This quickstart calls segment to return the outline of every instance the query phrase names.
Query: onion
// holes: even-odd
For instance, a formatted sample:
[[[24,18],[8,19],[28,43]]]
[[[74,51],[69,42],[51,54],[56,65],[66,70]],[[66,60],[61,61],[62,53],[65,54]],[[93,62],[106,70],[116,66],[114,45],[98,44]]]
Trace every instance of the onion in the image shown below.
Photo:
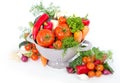
[[[112,73],[108,70],[106,68],[105,71],[104,69],[102,73],[105,75],[108,75]]]
[[[74,73],[74,69],[71,67],[66,67],[68,73]]]
[[[24,62],[27,62],[28,61],[28,57],[22,54],[21,60]]]

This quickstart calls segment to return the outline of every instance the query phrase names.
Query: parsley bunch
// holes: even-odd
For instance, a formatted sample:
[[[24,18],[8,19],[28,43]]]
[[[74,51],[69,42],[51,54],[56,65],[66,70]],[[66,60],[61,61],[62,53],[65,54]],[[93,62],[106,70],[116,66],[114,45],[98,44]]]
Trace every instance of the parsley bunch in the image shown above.
[[[68,17],[67,19],[67,23],[71,29],[72,34],[73,33],[79,30],[81,30],[85,27],[84,26],[82,22],[82,18],[78,17],[77,17],[73,15],[73,16]]]

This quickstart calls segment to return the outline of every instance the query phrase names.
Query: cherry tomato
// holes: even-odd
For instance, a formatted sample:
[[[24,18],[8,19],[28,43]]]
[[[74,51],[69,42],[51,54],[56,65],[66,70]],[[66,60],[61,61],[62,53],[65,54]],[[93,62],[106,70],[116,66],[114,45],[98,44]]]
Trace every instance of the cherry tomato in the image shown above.
[[[26,51],[30,51],[32,47],[30,43],[28,44],[27,44],[24,46]]]
[[[90,62],[88,63],[87,64],[87,68],[91,70],[93,70],[95,67],[94,63]]]
[[[62,24],[56,27],[54,32],[55,32],[56,37],[60,40],[61,40],[67,37],[71,36],[71,32],[70,29],[67,24]]]
[[[33,53],[31,56],[31,59],[35,61],[36,60],[38,60],[39,56],[38,55]]]
[[[96,77],[100,77],[102,74],[102,72],[100,71],[96,71],[95,74]]]
[[[95,69],[98,71],[103,71],[104,70],[104,66],[102,64],[98,64],[100,65],[97,65]]]
[[[85,63],[87,63],[87,57],[86,56],[82,58],[82,61]]]
[[[36,48],[32,48],[32,52],[38,54],[39,53],[37,49]]]
[[[87,56],[83,57],[82,61],[85,63],[93,62],[93,58],[92,57],[88,57]]]
[[[62,16],[61,17],[60,16],[58,20],[59,24],[67,23],[66,22],[66,18]]]
[[[59,40],[58,40],[54,43],[53,44],[54,48],[59,49],[63,48],[62,47],[62,42]]]
[[[94,77],[95,76],[95,72],[93,71],[89,71],[88,74],[89,77]]]
[[[47,47],[53,44],[55,38],[53,32],[47,29],[44,29],[39,31],[37,36],[36,39],[37,42],[40,46]]]
[[[35,44],[32,44],[32,48],[36,48]]]
[[[91,57],[87,57],[87,63],[92,62],[92,61]]]

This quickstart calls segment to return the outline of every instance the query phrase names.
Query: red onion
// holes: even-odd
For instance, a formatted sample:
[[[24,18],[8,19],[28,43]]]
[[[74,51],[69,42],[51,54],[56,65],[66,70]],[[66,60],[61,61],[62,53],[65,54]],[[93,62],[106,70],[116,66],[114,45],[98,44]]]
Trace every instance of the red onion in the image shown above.
[[[68,73],[74,73],[74,69],[71,67],[66,67]]]
[[[105,71],[104,69],[102,73],[105,75],[108,75],[112,73],[108,70],[106,68]]]
[[[27,62],[28,61],[28,57],[22,54],[21,60],[24,62]]]

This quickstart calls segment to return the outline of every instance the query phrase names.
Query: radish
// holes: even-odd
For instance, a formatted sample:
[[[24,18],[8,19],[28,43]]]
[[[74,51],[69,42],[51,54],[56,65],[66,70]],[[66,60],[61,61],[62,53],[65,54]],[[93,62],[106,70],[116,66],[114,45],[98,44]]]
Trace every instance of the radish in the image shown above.
[[[105,71],[104,69],[102,73],[105,75],[108,75],[112,73],[108,70],[106,68]]]

